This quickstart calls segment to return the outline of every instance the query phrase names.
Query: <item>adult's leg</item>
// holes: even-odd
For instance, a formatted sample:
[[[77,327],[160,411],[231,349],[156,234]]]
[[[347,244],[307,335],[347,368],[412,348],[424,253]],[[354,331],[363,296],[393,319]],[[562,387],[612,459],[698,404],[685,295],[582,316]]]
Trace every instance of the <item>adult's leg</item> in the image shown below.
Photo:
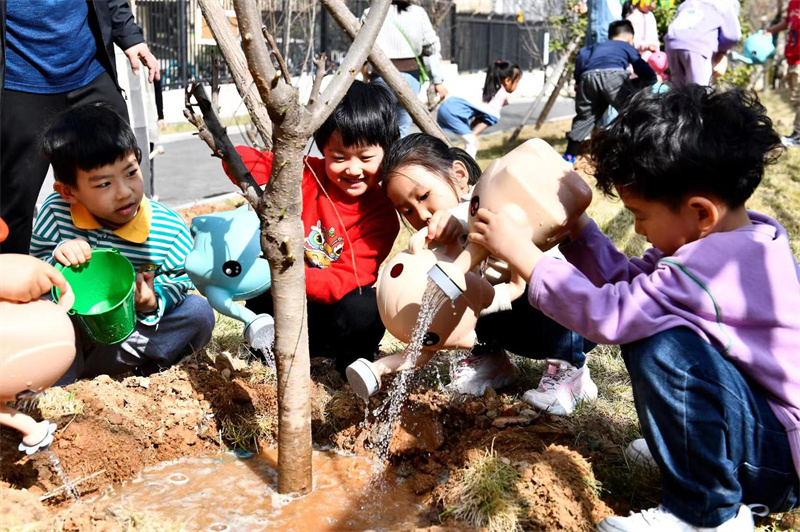
[[[28,254],[33,224],[33,214],[37,198],[47,173],[49,164],[40,152],[37,137],[50,119],[64,109],[64,94],[35,94],[2,89],[2,98],[0,98],[0,215],[9,227],[9,236],[0,246],[0,253],[17,253]]]
[[[401,103],[398,103],[398,123],[400,131],[400,137],[406,137],[409,133],[409,129],[412,123],[412,118],[408,112]],[[402,76],[411,88],[415,95],[419,93],[421,88],[420,81],[414,76],[406,72],[401,72]]]
[[[204,347],[210,341],[215,322],[213,310],[205,298],[190,293],[183,302],[162,317],[156,325],[150,326],[138,323],[133,333],[123,342],[113,345],[101,345],[84,343],[85,365],[82,377],[89,378],[102,374],[117,375],[140,367],[148,373],[171,366],[179,361],[185,356]]]
[[[789,65],[788,76],[788,80],[791,97],[791,102],[795,115],[793,125],[793,133],[800,133],[800,64]]]
[[[476,331],[478,340],[483,345],[482,349],[492,350],[499,347],[518,355],[533,359],[556,359],[564,361],[581,368],[585,363],[585,353],[591,350],[595,345],[551,319],[530,305],[525,295],[512,302],[512,309],[481,317],[477,322]]]
[[[112,107],[128,122],[130,122],[127,107],[123,98],[112,78],[107,72],[104,72],[90,83],[85,86],[66,93],[66,105],[69,107],[74,105],[103,102],[108,104]],[[143,150],[143,157],[146,157],[146,146]]]
[[[622,347],[622,353],[631,378],[635,404],[645,438],[662,475],[662,505],[671,513],[694,526],[715,527],[735,516],[740,503],[767,505],[771,511],[785,511],[797,504],[799,487],[786,432],[767,403],[765,394],[746,378],[713,347],[688,328],[676,328]]]

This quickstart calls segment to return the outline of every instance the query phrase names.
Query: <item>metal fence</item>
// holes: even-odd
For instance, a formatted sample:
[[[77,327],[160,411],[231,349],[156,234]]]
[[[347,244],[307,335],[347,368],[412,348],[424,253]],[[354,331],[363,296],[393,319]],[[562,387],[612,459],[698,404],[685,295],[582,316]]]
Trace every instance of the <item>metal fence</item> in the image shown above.
[[[230,74],[204,22],[196,0],[136,0],[136,18],[152,51],[160,63],[164,88],[181,88],[193,80],[210,81],[215,63],[222,83],[230,80]],[[438,32],[442,46],[442,58],[457,63],[460,71],[484,71],[491,61],[501,59],[518,63],[525,70],[541,67],[541,49],[545,28],[543,23],[520,23],[515,16],[473,15],[456,12],[454,5],[448,13],[440,14]],[[317,13],[312,53],[324,51],[335,66],[350,47],[350,40],[321,5]],[[300,27],[293,27],[287,61],[294,76],[300,72],[308,55],[308,40]],[[347,0],[347,5],[358,18],[369,5],[367,0]],[[280,11],[262,11],[262,20],[283,20]],[[223,0],[223,7],[232,13],[232,0]],[[282,49],[282,31],[276,31],[276,39]]]

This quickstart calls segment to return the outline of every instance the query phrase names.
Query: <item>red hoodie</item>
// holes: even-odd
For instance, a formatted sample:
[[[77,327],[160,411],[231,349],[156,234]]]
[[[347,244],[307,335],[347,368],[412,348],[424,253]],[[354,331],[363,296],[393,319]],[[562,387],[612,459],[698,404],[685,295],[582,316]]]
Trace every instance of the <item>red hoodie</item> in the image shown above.
[[[341,300],[345,295],[359,287],[370,287],[376,282],[379,268],[390,252],[399,231],[398,216],[392,204],[379,188],[375,187],[358,197],[350,197],[329,180],[325,171],[324,159],[305,157],[302,184],[302,219],[305,235],[304,246],[306,285],[308,301],[331,304]],[[238,146],[237,150],[258,184],[263,186],[269,179],[273,157],[272,152],[261,152],[250,147]],[[317,179],[322,185],[330,198],[326,196]]]

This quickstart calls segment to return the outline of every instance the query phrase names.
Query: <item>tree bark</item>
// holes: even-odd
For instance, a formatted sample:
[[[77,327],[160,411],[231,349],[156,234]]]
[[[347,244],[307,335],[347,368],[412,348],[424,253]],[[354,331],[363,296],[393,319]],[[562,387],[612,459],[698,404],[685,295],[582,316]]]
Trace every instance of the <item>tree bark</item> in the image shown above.
[[[421,131],[436,137],[451,145],[450,141],[430,115],[425,107],[396,68],[378,45],[373,45],[368,57],[374,68],[396,95],[398,99],[408,112]],[[359,31],[359,23],[355,16],[351,13],[342,0],[321,0],[336,21],[345,31],[352,40]],[[374,8],[370,7],[370,16]]]
[[[390,0],[374,0],[370,15],[348,51],[336,77],[316,102],[308,106],[299,105],[297,90],[274,69],[261,29],[260,11],[254,1],[234,0],[248,66],[274,126],[273,162],[269,181],[259,202],[258,213],[262,224],[261,239],[262,249],[270,265],[276,334],[274,349],[277,367],[279,415],[278,424],[279,459],[278,464],[278,493],[306,493],[312,489],[310,402],[310,368],[308,342],[303,240],[304,230],[301,219],[302,203],[303,150],[309,137],[322,123],[343,97],[372,46],[390,5]]]
[[[248,69],[245,56],[241,49],[223,9],[218,0],[198,0],[201,11],[221,51],[230,71],[237,89],[245,104],[251,117],[252,122],[258,131],[262,141],[267,149],[271,149],[273,142],[272,124],[256,88],[253,83],[253,79]]]

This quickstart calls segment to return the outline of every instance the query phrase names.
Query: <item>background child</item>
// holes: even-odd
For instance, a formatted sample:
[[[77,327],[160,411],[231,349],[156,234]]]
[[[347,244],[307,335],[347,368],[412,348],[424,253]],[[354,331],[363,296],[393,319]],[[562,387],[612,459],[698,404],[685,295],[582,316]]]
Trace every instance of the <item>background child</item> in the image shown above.
[[[525,280],[517,276],[505,283],[500,280],[508,277],[508,265],[490,261],[486,276],[495,286],[495,297],[491,306],[483,311],[476,328],[479,344],[455,371],[451,387],[458,392],[481,395],[486,387],[501,388],[515,381],[520,371],[508,356],[507,350],[535,360],[548,357],[548,368],[538,388],[527,392],[523,399],[533,405],[559,415],[570,413],[578,401],[596,399],[597,389],[591,379],[585,361],[583,338],[560,326],[532,307],[522,295],[525,291]],[[384,190],[401,215],[419,232],[412,240],[420,234],[430,242],[446,246],[456,244],[460,249],[462,238],[467,230],[468,207],[472,186],[480,175],[480,169],[472,158],[459,148],[449,148],[440,140],[425,134],[413,134],[393,144],[383,161],[382,172]],[[372,365],[378,377],[406,367],[404,353],[379,359]],[[417,364],[427,363],[432,353]]]
[[[439,108],[437,116],[437,122],[445,131],[449,131],[461,136],[465,143],[465,150],[473,159],[477,153],[477,135],[498,122],[502,107],[508,104],[508,95],[516,90],[523,72],[517,64],[499,60],[491,64],[487,70],[484,86],[480,96],[476,94],[466,98],[454,97],[446,98]]]
[[[576,113],[571,130],[567,133],[568,143],[564,159],[570,162],[574,162],[581,144],[598,122],[609,106],[619,110],[635,90],[635,86],[629,79],[627,69],[630,64],[637,75],[639,86],[649,86],[656,82],[655,72],[639,55],[632,45],[634,36],[633,27],[629,20],[611,22],[608,32],[610,40],[594,46],[582,48],[578,54],[574,73],[577,89],[575,103]]]
[[[644,61],[648,61],[651,54],[660,50],[660,42],[659,38],[656,18],[652,12],[655,6],[655,0],[651,1],[647,0],[635,0],[632,2],[626,2],[623,6],[623,18],[630,21],[633,27],[634,33],[633,46],[637,50]]]
[[[398,137],[396,98],[385,85],[355,81],[342,101],[315,134],[315,142],[324,155],[322,159],[310,157],[304,158],[302,221],[307,235],[304,244],[309,340],[311,356],[333,357],[340,372],[359,357],[372,360],[385,331],[379,316],[374,286],[380,264],[386,259],[400,229],[396,213],[378,185],[378,173],[385,151]],[[257,182],[263,186],[269,180],[274,154],[238,146],[238,151]],[[273,314],[272,295],[268,292],[247,302],[247,307],[257,313]]]
[[[792,133],[788,136],[781,138],[785,146],[792,147],[800,146],[800,0],[788,0],[786,17],[780,22],[766,29],[767,33],[773,34],[789,29],[784,50],[784,56],[788,65],[788,82],[791,93],[791,101],[795,114]]]
[[[193,247],[188,228],[180,215],[155,201],[148,201],[143,194],[143,181],[139,166],[143,155],[128,123],[110,107],[103,104],[88,104],[69,109],[54,119],[43,134],[41,140],[43,153],[53,167],[56,191],[47,198],[36,218],[30,250],[32,255],[53,264],[76,265],[91,260],[92,248],[115,248],[132,263],[137,272],[135,286],[135,304],[138,320],[134,332],[123,342],[113,345],[97,345],[89,342],[79,326],[75,336],[78,341],[76,358],[72,367],[59,382],[65,384],[80,378],[89,378],[102,374],[115,375],[136,369],[145,375],[169,366],[208,343],[215,323],[213,311],[204,297],[186,294],[194,286],[184,270],[185,257]]]
[[[754,530],[749,504],[764,504],[773,512],[787,511],[797,505],[800,489],[800,377],[796,366],[800,348],[800,269],[793,257],[786,230],[772,218],[745,209],[744,204],[761,181],[765,165],[774,160],[780,141],[764,108],[755,98],[738,89],[721,93],[693,84],[658,94],[639,92],[609,129],[594,133],[590,151],[599,188],[609,195],[615,192],[635,218],[635,230],[654,245],[640,258],[627,259],[586,215],[571,231],[571,241],[560,247],[569,262],[552,260],[524,239],[510,217],[483,209],[469,240],[485,246],[529,281],[528,298],[531,304],[558,322],[596,342],[622,344],[622,354],[631,377],[634,399],[645,440],[662,474],[662,506],[626,517],[609,517],[600,523],[598,531],[695,530]]]
[[[665,49],[670,67],[670,81],[676,86],[692,83],[703,85],[708,85],[711,79],[713,69],[725,56],[728,50],[738,43],[741,37],[741,28],[738,20],[739,0],[687,0],[679,7],[676,17],[670,24],[665,39]]]

